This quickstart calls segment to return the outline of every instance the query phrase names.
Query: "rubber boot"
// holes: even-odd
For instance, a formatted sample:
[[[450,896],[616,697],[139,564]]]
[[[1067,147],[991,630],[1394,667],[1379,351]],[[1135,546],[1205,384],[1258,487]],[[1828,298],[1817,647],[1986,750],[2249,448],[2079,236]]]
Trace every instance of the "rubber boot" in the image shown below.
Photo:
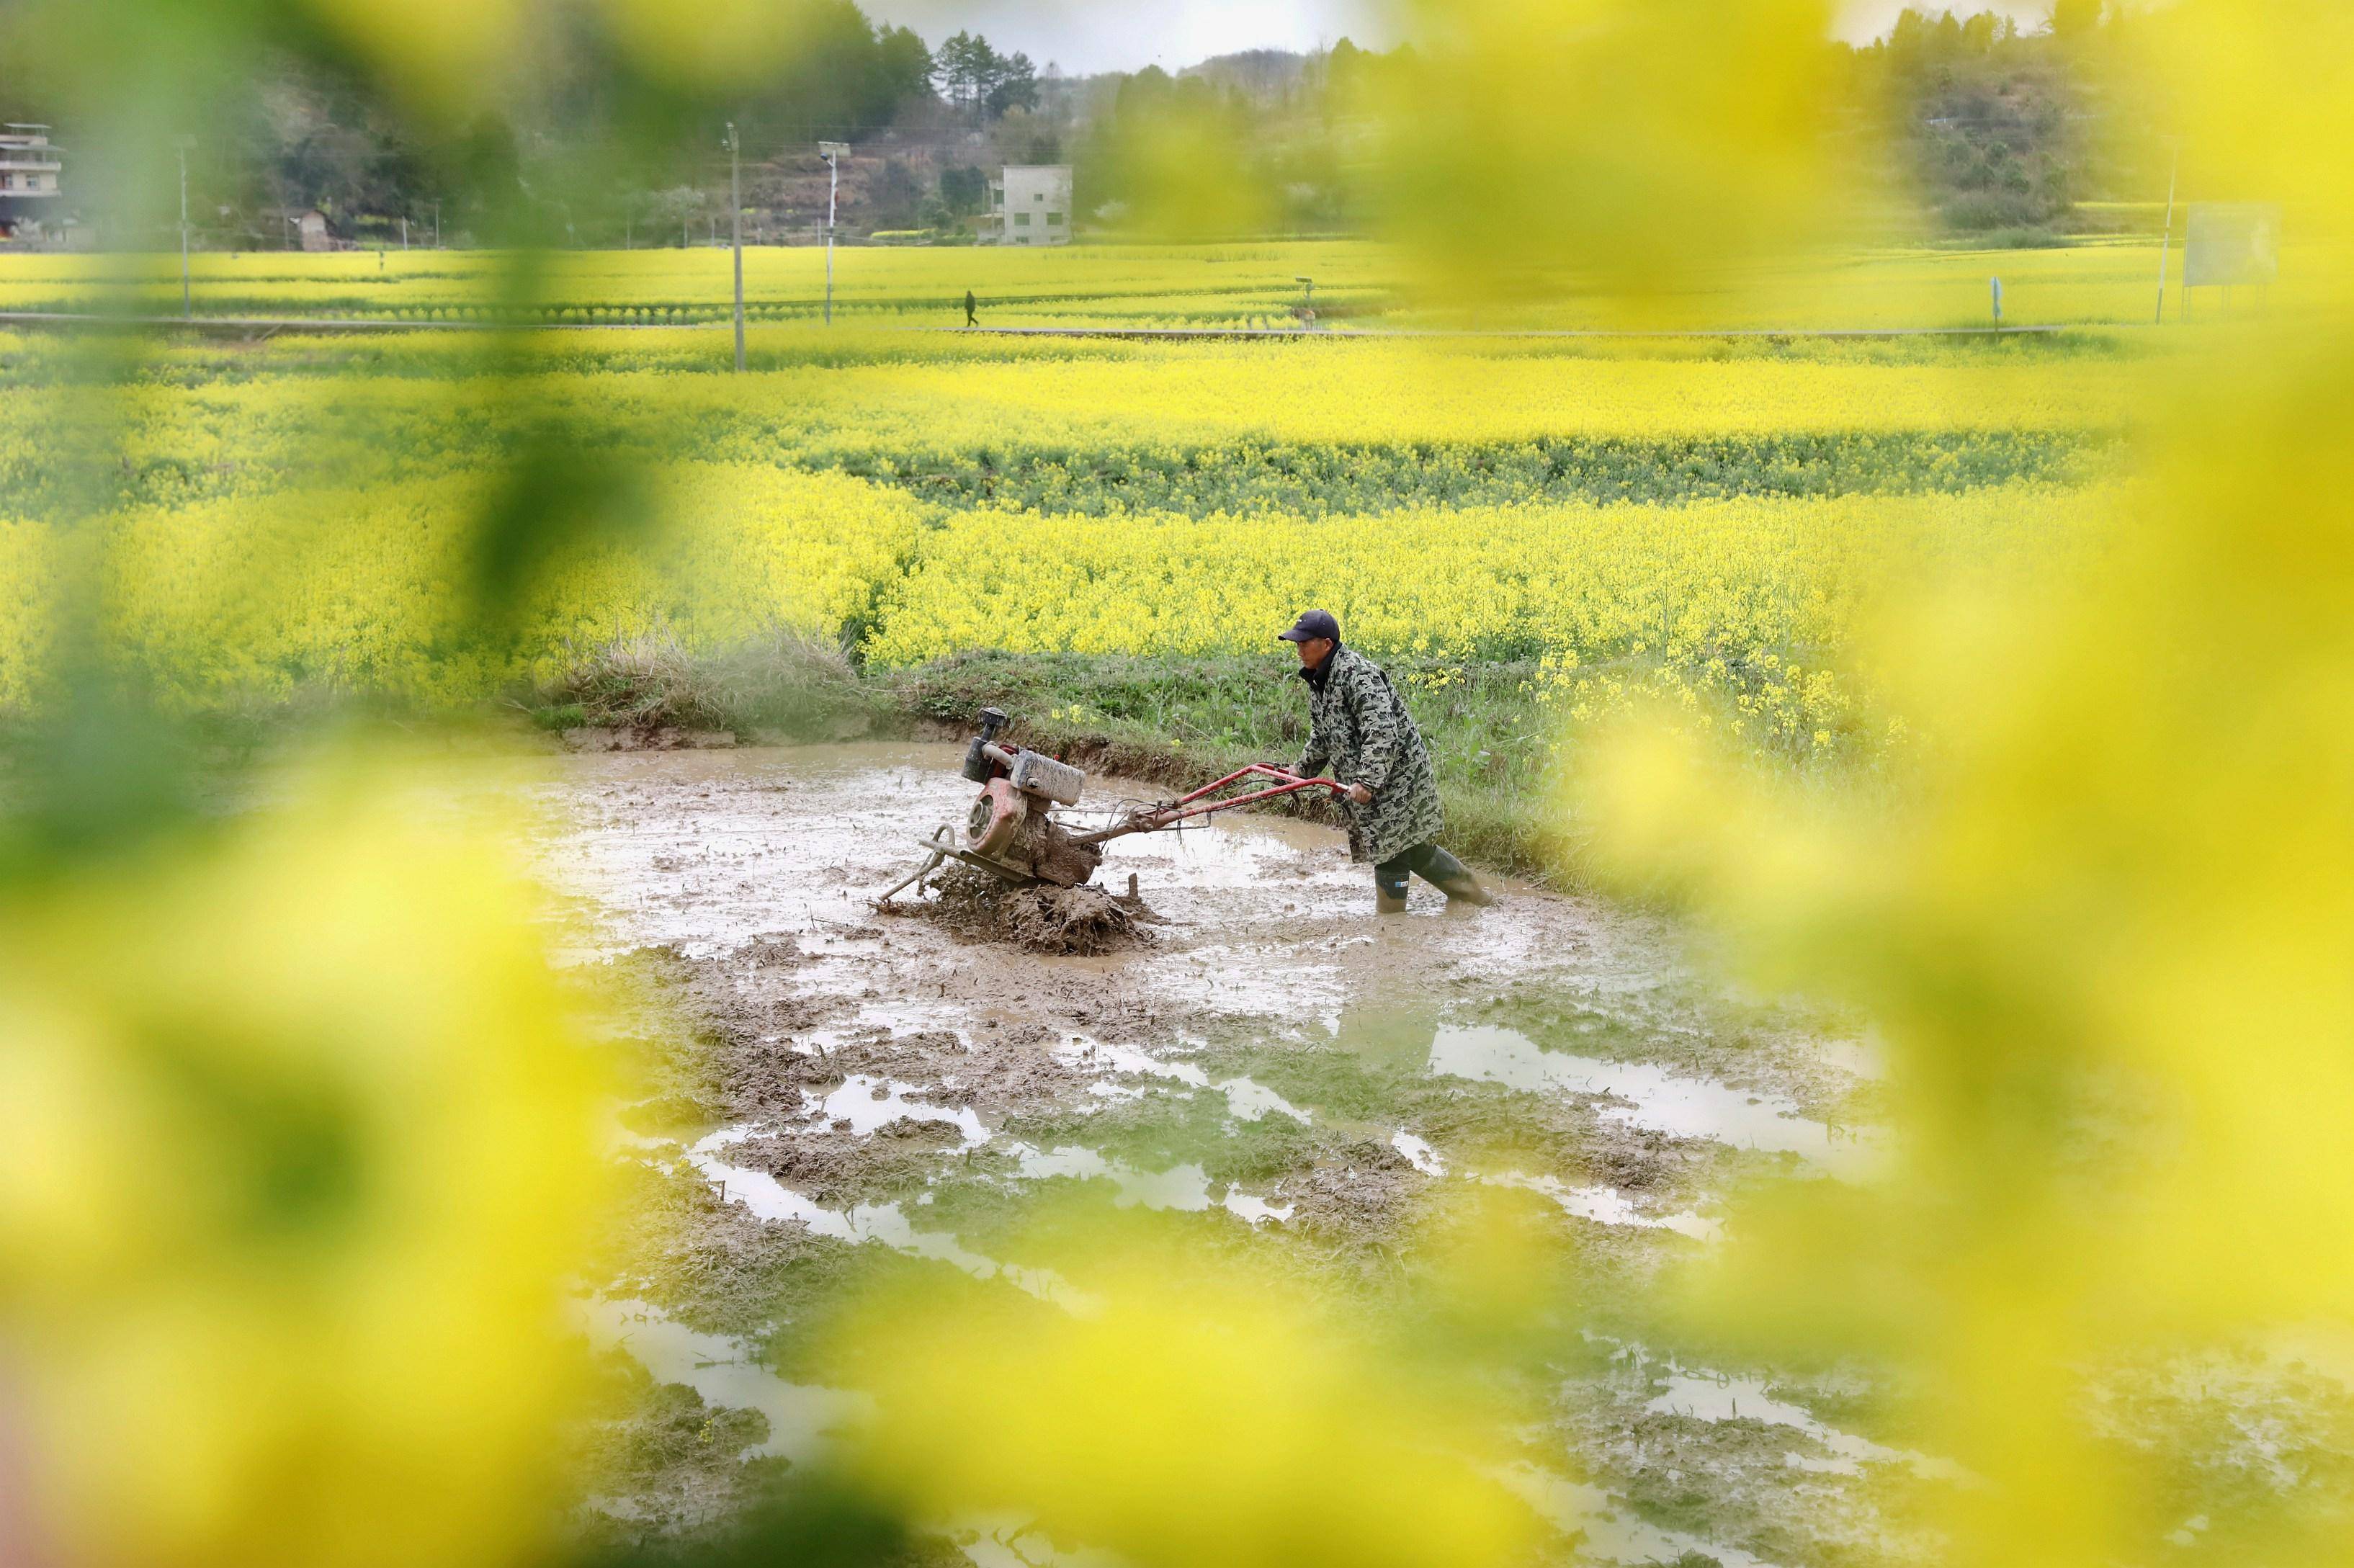
[[[1479,907],[1490,906],[1495,901],[1471,871],[1445,849],[1432,845],[1421,874],[1446,894],[1450,902],[1459,902]]]
[[[1377,874],[1375,880],[1376,911],[1378,915],[1394,915],[1405,913],[1407,906],[1407,875],[1401,871],[1394,884]]]

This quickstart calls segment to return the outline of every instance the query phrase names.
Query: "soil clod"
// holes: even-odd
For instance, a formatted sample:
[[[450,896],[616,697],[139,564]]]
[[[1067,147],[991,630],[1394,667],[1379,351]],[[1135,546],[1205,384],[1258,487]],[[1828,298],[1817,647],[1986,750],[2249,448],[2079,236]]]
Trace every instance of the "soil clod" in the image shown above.
[[[1010,938],[1027,950],[1089,955],[1130,946],[1140,938],[1136,913],[1120,900],[1092,885],[1066,888],[1051,886],[1014,891],[1005,898],[1005,923]]]
[[[1008,943],[1032,952],[1087,956],[1125,949],[1149,938],[1142,927],[1157,918],[1139,895],[1117,896],[1095,885],[1016,887],[984,874],[960,869],[944,872],[937,881],[937,895],[930,903],[894,907],[911,914],[922,913],[961,938]]]

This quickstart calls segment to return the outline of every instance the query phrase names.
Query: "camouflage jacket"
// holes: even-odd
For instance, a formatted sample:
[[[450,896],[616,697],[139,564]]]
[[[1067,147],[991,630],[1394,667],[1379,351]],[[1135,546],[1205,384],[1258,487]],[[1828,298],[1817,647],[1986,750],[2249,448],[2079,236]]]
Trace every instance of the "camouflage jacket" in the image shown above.
[[[1442,810],[1432,762],[1422,736],[1385,673],[1372,660],[1344,645],[1330,654],[1320,679],[1304,669],[1300,673],[1311,690],[1311,728],[1306,749],[1294,770],[1302,777],[1314,777],[1329,766],[1338,782],[1364,784],[1375,796],[1370,806],[1345,804],[1352,861],[1382,862],[1437,837],[1444,828]]]

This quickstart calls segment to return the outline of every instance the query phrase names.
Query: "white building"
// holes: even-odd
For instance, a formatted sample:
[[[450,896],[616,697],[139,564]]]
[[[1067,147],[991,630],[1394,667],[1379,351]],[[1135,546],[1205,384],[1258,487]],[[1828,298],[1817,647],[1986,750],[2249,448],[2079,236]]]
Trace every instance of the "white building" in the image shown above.
[[[990,206],[995,243],[1010,245],[1049,246],[1070,243],[1073,181],[1070,165],[1009,165],[990,185]]]
[[[51,143],[47,125],[10,124],[0,130],[0,232],[12,232],[21,224],[36,230],[62,217],[59,150]]]

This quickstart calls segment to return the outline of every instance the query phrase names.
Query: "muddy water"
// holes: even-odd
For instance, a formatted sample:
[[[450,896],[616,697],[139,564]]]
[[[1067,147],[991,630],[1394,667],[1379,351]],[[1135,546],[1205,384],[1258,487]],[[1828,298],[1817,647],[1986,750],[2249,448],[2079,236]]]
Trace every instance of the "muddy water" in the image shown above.
[[[750,1137],[751,1128],[726,1129],[698,1143],[686,1157],[727,1202],[740,1202],[759,1218],[801,1224],[812,1234],[860,1245],[877,1244],[911,1255],[945,1263],[978,1279],[1002,1279],[1038,1298],[1082,1314],[1091,1308],[1089,1298],[1049,1270],[1002,1263],[968,1249],[952,1234],[918,1228],[898,1203],[862,1204],[846,1211],[833,1211],[787,1187],[768,1171],[730,1162],[724,1157],[728,1147]]]
[[[1367,869],[1351,864],[1336,831],[1285,819],[1245,814],[1111,844],[1098,883],[1122,886],[1130,874],[1163,923],[1143,950],[1089,959],[972,952],[906,924],[877,922],[865,901],[922,858],[917,841],[962,817],[971,799],[952,745],[889,745],[568,757],[541,798],[557,827],[549,870],[586,915],[583,958],[667,945],[693,958],[720,958],[761,937],[790,937],[805,959],[798,988],[869,1002],[843,1024],[967,1031],[1010,1010],[975,993],[1000,991],[1044,1016],[1059,1000],[1078,1014],[1151,1008],[1164,1021],[1208,1014],[1342,1037],[1352,1016],[1419,1018],[1429,1047],[1458,1001],[1480,1001],[1535,989],[1640,1001],[1682,973],[1673,933],[1662,924],[1492,877],[1501,902],[1493,911],[1459,911],[1418,883],[1405,916],[1375,918]],[[1817,1065],[1835,1081],[1856,1077],[1852,1043],[1813,1043]],[[1093,781],[1082,812],[1142,791]],[[1750,1077],[1802,1065],[1760,1061],[1742,1065]]]
[[[1770,1563],[1737,1548],[1645,1522],[1605,1491],[1538,1468],[1525,1467],[1506,1472],[1500,1478],[1541,1515],[1564,1531],[1581,1535],[1580,1555],[1631,1563],[1681,1563],[1693,1556],[1717,1563],[1721,1568],[1773,1568]]]
[[[685,1384],[714,1406],[757,1411],[769,1420],[769,1436],[747,1451],[748,1457],[776,1456],[803,1464],[818,1458],[831,1443],[868,1417],[873,1401],[856,1393],[793,1384],[758,1365],[752,1347],[724,1336],[698,1332],[670,1319],[663,1310],[643,1302],[599,1298],[581,1303],[579,1317],[593,1347],[624,1349],[660,1381]]]
[[[714,957],[760,935],[790,934],[814,946],[826,971],[811,981],[854,994],[870,989],[882,944],[864,901],[921,859],[917,841],[964,817],[973,791],[956,770],[961,755],[950,745],[867,745],[814,748],[589,756],[566,758],[567,779],[547,797],[564,826],[560,883],[586,901],[599,951],[672,944],[691,956]],[[1625,949],[1632,921],[1613,926],[1591,907],[1504,883],[1505,913],[1451,916],[1442,897],[1420,886],[1405,919],[1374,920],[1369,872],[1351,865],[1336,832],[1284,819],[1239,815],[1112,843],[1097,882],[1118,887],[1131,873],[1165,927],[1152,949],[1105,958],[1030,960],[1056,990],[1101,987],[1124,998],[1337,1028],[1346,1007],[1426,994],[1432,976],[1499,987],[1538,974],[1574,974],[1589,982],[1638,986],[1658,970],[1654,952]],[[911,997],[900,1008],[901,1022],[926,1022]],[[1098,800],[1128,798],[1130,789],[1098,789]]]
[[[566,757],[534,791],[546,824],[541,864],[573,912],[567,954],[583,965],[652,954],[684,1025],[658,1050],[663,1115],[619,1144],[620,1156],[700,1187],[730,1257],[812,1246],[888,1255],[1086,1314],[1087,1293],[964,1223],[977,1196],[1098,1194],[1106,1207],[1182,1213],[1301,1252],[1305,1266],[1394,1254],[1417,1195],[1482,1186],[1515,1190],[1628,1258],[1685,1255],[1723,1234],[1723,1188],[1760,1175],[1867,1177],[1879,1146],[1838,1112],[1867,1080],[1855,1045],[1723,1014],[1662,923],[1503,881],[1495,908],[1458,912],[1419,885],[1405,916],[1375,916],[1369,877],[1332,831],[1278,819],[1242,817],[1112,844],[1098,881],[1123,888],[1130,873],[1159,919],[1140,949],[1090,958],[1041,956],[969,941],[919,916],[879,916],[868,901],[921,858],[918,840],[961,819],[971,796],[952,745],[865,745],[815,748]],[[776,1326],[660,1266],[607,1286],[600,1333],[711,1402],[764,1410],[773,1452],[803,1457],[851,1407],[762,1370],[747,1343]],[[1739,1545],[1645,1523],[1623,1498],[1643,1475],[1572,1432],[1512,1480],[1541,1513],[1581,1520],[1585,1556],[1631,1562],[1701,1550],[1729,1564],[1764,1562]],[[1640,1423],[1681,1387],[1666,1372],[1594,1404]],[[1778,1451],[1763,1477],[1721,1477],[1728,1490],[1784,1484]],[[967,1556],[984,1562],[1004,1541],[968,1532]],[[1829,1445],[1833,1465],[1899,1458]],[[1132,791],[1095,784],[1091,807]]]
[[[1598,1095],[1621,1102],[1603,1111],[1606,1118],[1679,1135],[1720,1140],[1747,1149],[1797,1153],[1817,1163],[1852,1173],[1868,1173],[1884,1154],[1884,1143],[1872,1128],[1840,1129],[1809,1118],[1787,1097],[1746,1092],[1712,1080],[1686,1076],[1649,1063],[1607,1061],[1544,1050],[1519,1031],[1491,1026],[1448,1026],[1438,1028],[1432,1047],[1429,1070],[1437,1075],[1499,1083],[1528,1091]]]

